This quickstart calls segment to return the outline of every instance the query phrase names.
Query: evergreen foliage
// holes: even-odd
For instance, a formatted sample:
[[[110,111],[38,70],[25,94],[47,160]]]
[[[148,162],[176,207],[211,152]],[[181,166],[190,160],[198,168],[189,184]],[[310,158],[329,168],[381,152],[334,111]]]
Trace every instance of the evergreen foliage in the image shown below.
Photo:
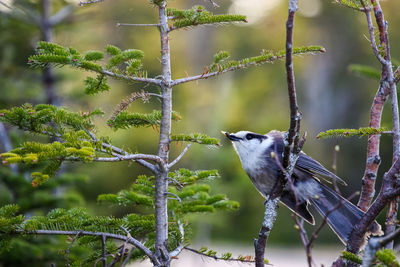
[[[167,13],[171,18],[169,19],[173,21],[173,28],[175,29],[193,26],[207,24],[225,23],[234,22],[247,22],[246,16],[240,15],[215,15],[205,9],[203,6],[197,5],[188,10],[179,10],[172,8],[167,8]]]
[[[220,140],[215,138],[212,138],[204,134],[198,133],[193,133],[188,135],[186,134],[179,134],[171,135],[170,139],[171,141],[182,142],[191,142],[200,144],[213,145],[220,146]]]
[[[246,68],[253,65],[258,65],[274,61],[278,59],[283,59],[285,56],[285,49],[277,52],[263,50],[259,56],[250,57],[239,60],[228,60],[230,56],[227,51],[220,51],[214,55],[214,63],[207,67],[206,73],[213,72],[222,72],[232,68],[240,69],[242,68]],[[320,52],[324,53],[325,49],[320,46],[306,46],[293,48],[293,55],[300,55],[304,54]]]
[[[383,132],[387,131],[387,129],[382,127],[380,128],[364,127],[362,127],[358,129],[334,129],[328,130],[325,132],[320,132],[317,136],[318,139],[321,139],[333,137],[346,137],[361,136],[365,136],[377,134],[381,134]]]
[[[138,113],[131,113],[123,111],[118,114],[112,119],[108,120],[108,125],[115,130],[122,129],[127,129],[131,127],[146,127],[150,126],[154,127],[158,127],[160,124],[162,116],[161,111],[153,110],[153,112],[148,114]],[[171,118],[176,121],[180,120],[181,116],[176,112],[174,111]]]

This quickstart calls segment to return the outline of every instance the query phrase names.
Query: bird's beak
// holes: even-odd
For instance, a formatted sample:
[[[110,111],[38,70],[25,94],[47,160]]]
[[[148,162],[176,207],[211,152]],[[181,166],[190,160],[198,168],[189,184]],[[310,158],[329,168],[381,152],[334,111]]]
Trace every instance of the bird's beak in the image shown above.
[[[234,141],[238,141],[242,139],[234,135],[229,133],[230,132],[221,131],[221,133],[225,135],[229,140]]]

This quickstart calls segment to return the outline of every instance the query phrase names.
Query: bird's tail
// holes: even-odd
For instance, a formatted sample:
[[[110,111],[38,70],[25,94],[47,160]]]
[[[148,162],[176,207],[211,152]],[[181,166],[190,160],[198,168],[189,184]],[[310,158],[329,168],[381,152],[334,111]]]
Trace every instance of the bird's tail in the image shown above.
[[[317,211],[321,214],[323,218],[326,218],[328,224],[337,235],[344,244],[347,244],[348,238],[353,228],[359,221],[364,214],[364,212],[356,206],[341,196],[330,188],[320,183],[321,190],[321,194],[316,198],[310,199],[311,203],[316,207]]]

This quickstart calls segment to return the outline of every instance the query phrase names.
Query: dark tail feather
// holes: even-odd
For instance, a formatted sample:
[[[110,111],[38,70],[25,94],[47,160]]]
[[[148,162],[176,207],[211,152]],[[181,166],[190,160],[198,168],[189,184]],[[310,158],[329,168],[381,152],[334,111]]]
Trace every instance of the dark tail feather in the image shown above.
[[[327,217],[327,223],[338,236],[343,243],[347,245],[348,238],[355,224],[357,224],[363,215],[364,213],[363,211],[328,187],[322,184],[319,184],[322,191],[318,198],[314,198],[310,200],[317,210],[322,216],[323,218]]]

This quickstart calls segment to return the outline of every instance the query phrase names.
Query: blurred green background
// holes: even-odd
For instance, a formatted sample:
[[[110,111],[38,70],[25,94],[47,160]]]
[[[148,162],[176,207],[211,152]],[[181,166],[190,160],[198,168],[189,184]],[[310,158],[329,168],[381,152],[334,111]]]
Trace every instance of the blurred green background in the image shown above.
[[[190,219],[194,227],[193,240],[198,243],[223,242],[251,245],[258,232],[263,216],[263,199],[255,189],[242,169],[238,158],[230,145],[220,134],[221,130],[232,132],[243,130],[265,133],[272,129],[287,130],[289,122],[286,78],[284,60],[175,87],[173,108],[183,116],[183,120],[173,124],[173,133],[202,132],[222,139],[222,147],[213,149],[194,144],[178,166],[190,169],[218,169],[222,177],[210,182],[214,191],[227,193],[230,198],[242,204],[237,212],[204,216],[200,214]],[[367,37],[367,29],[364,14],[336,5],[332,1],[312,0],[301,0],[295,23],[294,46],[321,45],[328,51],[324,54],[297,56],[294,61],[299,107],[303,114],[302,129],[309,134],[303,150],[329,168],[332,166],[334,145],[341,145],[338,157],[338,175],[346,180],[349,185],[342,189],[344,197],[360,189],[365,162],[366,138],[318,140],[314,137],[321,131],[333,128],[355,128],[368,126],[369,110],[379,82],[358,77],[348,72],[348,64],[357,63],[379,67],[371,51]],[[172,76],[178,78],[203,73],[203,67],[212,63],[213,55],[220,50],[229,51],[233,60],[258,55],[262,49],[279,50],[284,49],[287,1],[215,0],[221,6],[215,10],[208,0],[170,0],[169,7],[184,9],[200,3],[216,14],[227,12],[248,15],[248,24],[205,26],[176,31],[171,34]],[[77,8],[74,16],[66,24],[55,28],[55,41],[64,46],[71,46],[81,51],[103,50],[107,44],[117,45],[123,49],[134,48],[145,51],[144,66],[151,78],[160,74],[160,43],[157,29],[145,27],[116,27],[116,23],[157,23],[157,10],[146,0],[107,0],[102,3]],[[40,32],[34,26],[8,16],[9,9],[4,5],[0,5],[0,109],[29,102],[34,104],[43,102],[45,98],[41,83],[41,71],[28,68],[27,61],[40,37]],[[97,121],[100,134],[111,136],[114,144],[146,153],[157,153],[157,131],[151,128],[126,130],[115,133],[106,126],[106,121],[121,98],[141,89],[157,92],[157,88],[138,83],[130,84],[111,80],[112,91],[93,97],[85,96],[83,82],[87,74],[67,68],[56,69],[56,91],[64,106],[76,111],[85,111],[100,108],[106,112],[105,116]],[[115,193],[131,184],[137,176],[147,171],[136,164],[116,163],[102,163],[80,164],[65,165],[65,171],[80,173],[90,177],[85,183],[79,183],[76,187],[93,213],[122,215],[131,209],[112,209],[95,203],[97,195],[103,193]],[[302,245],[288,210],[282,207],[270,239],[271,244]],[[381,3],[389,26],[392,58],[400,60],[400,15],[400,1],[388,0]],[[381,147],[382,163],[378,180],[391,163],[391,138],[383,135]],[[148,104],[134,103],[130,110],[144,112],[159,108],[160,103],[154,99]],[[341,245],[339,241],[329,229],[324,229],[317,242]],[[391,128],[390,105],[384,110],[383,127]],[[9,128],[14,145],[21,141],[22,133]],[[56,11],[67,4],[77,4],[54,0],[52,8]],[[172,146],[172,158],[180,153],[185,145]],[[33,8],[40,10],[40,1],[22,1]],[[6,204],[9,199],[3,197],[0,204]],[[12,7],[12,1],[0,0]]]

